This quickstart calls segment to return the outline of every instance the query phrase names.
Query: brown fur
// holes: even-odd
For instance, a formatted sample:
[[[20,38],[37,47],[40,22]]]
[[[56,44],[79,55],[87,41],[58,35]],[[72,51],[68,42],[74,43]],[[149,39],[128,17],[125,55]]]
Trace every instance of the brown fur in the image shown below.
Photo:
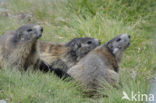
[[[93,52],[96,52],[97,55],[99,55],[99,57],[103,58],[107,58],[109,64],[111,69],[117,72],[119,71],[118,68],[119,68],[118,63],[114,55],[110,52],[109,52],[108,48],[98,48]]]
[[[39,43],[40,48],[39,49],[40,59],[44,61],[45,63],[51,65],[49,64],[53,64],[51,63],[60,59],[65,56],[70,49],[63,44],[55,44],[47,42],[41,41]]]
[[[96,47],[100,45],[100,43],[97,39],[91,38],[87,38],[88,37],[84,38],[76,38],[65,44],[56,44],[48,42],[40,41],[39,46],[39,51],[38,49],[40,56],[40,60],[42,60],[49,69],[58,69],[58,68],[66,72],[68,69],[69,68],[76,64],[79,60],[81,58],[89,52]],[[92,44],[88,44],[87,41],[92,42]],[[45,69],[45,67],[41,69]]]
[[[101,47],[98,47],[94,50],[89,53],[86,57],[82,58],[82,60],[80,60],[80,62],[71,68],[69,70],[67,73],[77,80],[81,81],[87,88],[89,91],[93,91],[100,87],[100,81],[104,79],[107,80],[108,83],[114,86],[115,86],[118,81],[119,77],[118,73],[113,69],[115,69],[113,65],[115,65],[117,68],[118,70],[118,63],[116,61],[114,56],[108,51],[106,47],[99,46]],[[95,63],[99,61],[101,63]],[[101,73],[104,72],[104,74]],[[104,64],[104,68],[103,66]],[[93,71],[92,69],[93,67]],[[101,77],[105,77],[103,78]],[[113,60],[115,61],[112,61]],[[86,64],[87,63],[89,64]],[[102,70],[104,71],[101,71]]]

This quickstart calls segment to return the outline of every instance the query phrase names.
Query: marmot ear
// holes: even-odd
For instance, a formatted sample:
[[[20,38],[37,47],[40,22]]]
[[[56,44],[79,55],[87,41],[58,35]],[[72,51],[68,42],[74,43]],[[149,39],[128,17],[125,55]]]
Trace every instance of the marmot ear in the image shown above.
[[[19,38],[21,38],[22,34],[20,31],[17,31],[16,33],[16,37]]]
[[[20,33],[16,31],[13,35],[14,35],[13,40],[14,43],[19,42],[21,39],[21,33]]]
[[[74,41],[72,48],[73,46],[73,51],[77,51],[81,46],[81,45],[80,41],[76,41],[75,43]]]
[[[113,46],[111,42],[109,42],[106,44],[109,49],[113,50]]]

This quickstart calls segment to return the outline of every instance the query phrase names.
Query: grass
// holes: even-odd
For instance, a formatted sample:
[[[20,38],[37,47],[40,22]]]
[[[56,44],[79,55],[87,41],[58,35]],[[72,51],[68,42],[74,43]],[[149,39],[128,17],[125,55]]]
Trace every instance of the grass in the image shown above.
[[[125,91],[129,96],[133,90],[135,94],[139,92],[143,94],[145,93],[149,93],[150,85],[150,81],[154,74],[156,57],[155,55],[153,43],[154,32],[156,24],[155,20],[156,12],[155,13],[156,4],[155,0],[43,0],[7,0],[6,4],[0,6],[0,8],[6,8],[9,13],[9,17],[4,17],[0,15],[0,35],[4,34],[7,30],[13,30],[17,29],[20,25],[24,24],[29,23],[41,24],[44,28],[44,34],[41,39],[46,41],[59,42],[66,42],[70,40],[75,37],[83,37],[88,36],[100,39],[103,44],[115,36],[124,33],[130,34],[132,38],[131,45],[125,53],[121,66],[120,75],[123,86],[123,88],[117,89],[113,88],[109,88],[104,90],[100,90],[100,94],[108,94],[110,98],[104,98],[94,99],[86,97],[83,92],[84,88],[74,81],[64,81],[59,79],[54,75],[49,73],[45,74],[38,72],[33,72],[29,71],[21,75],[18,71],[8,69],[0,70],[0,99],[6,100],[10,103],[100,103],[132,103],[132,101],[122,100],[122,92]],[[32,14],[31,22],[27,19],[21,19],[18,17],[22,12],[26,14]]]

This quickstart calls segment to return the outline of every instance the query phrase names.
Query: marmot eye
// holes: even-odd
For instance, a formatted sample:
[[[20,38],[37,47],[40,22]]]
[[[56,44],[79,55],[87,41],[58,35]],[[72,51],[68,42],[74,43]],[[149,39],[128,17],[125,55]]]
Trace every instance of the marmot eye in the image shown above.
[[[122,38],[119,38],[115,41],[119,42],[121,39]]]
[[[92,41],[88,41],[87,44],[92,44]]]
[[[30,32],[33,30],[31,29],[26,30],[29,32]]]

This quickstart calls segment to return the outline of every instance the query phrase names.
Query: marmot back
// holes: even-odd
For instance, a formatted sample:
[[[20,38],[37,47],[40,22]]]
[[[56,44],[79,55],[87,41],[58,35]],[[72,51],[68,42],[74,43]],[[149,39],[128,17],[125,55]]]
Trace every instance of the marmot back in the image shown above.
[[[130,44],[130,36],[126,34],[124,34],[119,36],[118,36],[111,40],[107,43],[104,45],[98,47],[93,50],[89,53],[76,64],[76,65],[69,69],[67,73],[72,77],[77,80],[81,83],[86,86],[88,90],[92,91],[96,91],[96,90],[99,86],[100,88],[101,82],[107,81],[110,85],[114,86],[116,85],[119,79],[119,73],[118,75],[119,69],[119,67],[118,66],[120,62],[124,51]]]
[[[37,40],[42,36],[43,28],[41,26],[33,24],[27,24],[20,27],[15,31],[11,31],[7,32],[3,35],[0,38],[0,62],[1,66],[7,65],[8,66],[12,68],[17,68],[21,70],[25,69],[26,70],[29,66],[34,64],[39,57],[37,51]]]
[[[83,57],[89,52],[95,48],[100,45],[100,41],[97,39],[86,37],[84,38],[75,38],[73,39],[69,42],[65,44],[57,44],[51,43],[40,41],[40,50],[39,48],[40,54],[40,58],[42,61],[40,68],[42,70],[47,71],[55,69],[59,69],[65,72],[71,67],[74,65]]]

